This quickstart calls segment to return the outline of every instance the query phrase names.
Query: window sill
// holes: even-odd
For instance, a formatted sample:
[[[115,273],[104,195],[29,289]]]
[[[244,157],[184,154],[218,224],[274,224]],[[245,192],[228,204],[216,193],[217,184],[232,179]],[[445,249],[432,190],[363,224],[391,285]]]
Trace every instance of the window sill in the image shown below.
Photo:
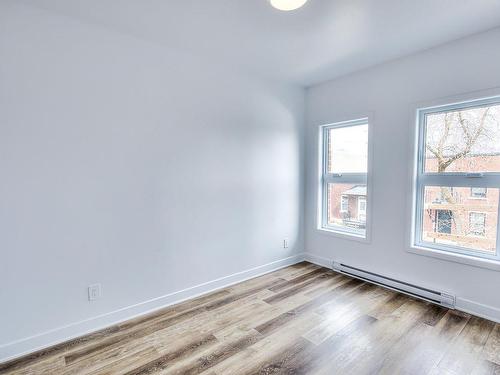
[[[321,233],[320,234],[332,237],[360,242],[363,243],[368,243],[370,242],[368,237],[356,234],[357,233],[352,233],[331,229],[324,228],[320,227],[322,228],[316,228],[317,232]]]
[[[496,271],[500,271],[500,261],[480,258],[463,254],[453,253],[448,252],[435,249],[426,248],[413,245],[407,251],[414,254],[431,257],[453,262],[467,265],[482,268],[488,269]]]

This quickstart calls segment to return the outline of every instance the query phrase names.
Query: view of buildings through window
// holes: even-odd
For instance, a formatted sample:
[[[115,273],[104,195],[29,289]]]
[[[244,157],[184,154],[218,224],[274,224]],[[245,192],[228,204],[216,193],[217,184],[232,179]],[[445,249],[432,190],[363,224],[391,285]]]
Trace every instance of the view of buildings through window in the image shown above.
[[[499,189],[487,189],[486,197],[478,199],[471,194],[471,188],[465,187],[435,187],[429,186],[425,188],[423,227],[423,241],[445,244],[494,253],[496,248],[498,217]]]
[[[438,110],[434,113],[425,113],[423,138],[425,143],[421,149],[425,156],[419,171],[419,178],[421,182],[420,199],[421,233],[417,233],[423,243],[443,245],[464,249],[469,251],[496,255],[497,243],[499,196],[498,180],[494,180],[496,174],[500,172],[500,104],[493,104],[446,111]]]
[[[420,113],[423,118],[421,124],[422,130],[419,143],[420,154],[417,181],[417,241],[419,245],[440,249],[496,256],[500,189],[500,105],[500,100],[434,108]],[[324,153],[322,228],[365,236],[367,221],[367,202],[368,126],[367,121],[354,122],[323,127]]]
[[[340,184],[328,184],[328,206],[328,221],[329,225],[345,226],[356,229],[365,229],[366,225],[366,198],[367,194],[366,189],[366,185]]]

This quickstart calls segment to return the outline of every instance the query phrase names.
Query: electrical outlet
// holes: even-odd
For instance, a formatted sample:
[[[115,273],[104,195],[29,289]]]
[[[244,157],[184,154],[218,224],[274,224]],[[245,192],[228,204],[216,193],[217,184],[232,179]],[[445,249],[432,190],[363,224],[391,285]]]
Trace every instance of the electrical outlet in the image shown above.
[[[288,248],[289,246],[289,242],[288,238],[285,238],[283,241],[283,248]]]
[[[89,301],[93,301],[101,298],[102,294],[102,291],[101,284],[93,284],[88,287],[88,299]]]

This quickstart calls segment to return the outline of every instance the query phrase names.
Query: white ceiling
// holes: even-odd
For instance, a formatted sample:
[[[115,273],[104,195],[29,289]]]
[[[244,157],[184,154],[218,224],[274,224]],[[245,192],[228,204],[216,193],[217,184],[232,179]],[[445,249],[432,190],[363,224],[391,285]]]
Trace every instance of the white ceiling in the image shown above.
[[[291,12],[280,12],[270,6],[268,0],[24,0],[30,4],[104,26],[218,61],[240,65],[244,68],[269,76],[292,81],[306,86],[425,49],[472,34],[500,26],[500,0],[311,0],[301,9]]]

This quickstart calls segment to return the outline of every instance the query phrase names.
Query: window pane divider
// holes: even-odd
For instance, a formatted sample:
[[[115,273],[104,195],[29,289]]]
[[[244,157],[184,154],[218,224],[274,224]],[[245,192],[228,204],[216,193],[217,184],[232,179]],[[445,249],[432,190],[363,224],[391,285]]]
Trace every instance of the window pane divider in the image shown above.
[[[345,184],[367,184],[367,174],[344,174],[340,176],[337,176],[332,174],[328,174],[324,176],[324,180],[326,183]]]
[[[483,175],[483,177],[477,178],[468,178],[464,175],[454,175],[432,174],[423,174],[419,176],[418,181],[419,185],[434,186],[457,187],[471,187],[492,188],[496,188],[500,187],[500,175]]]

